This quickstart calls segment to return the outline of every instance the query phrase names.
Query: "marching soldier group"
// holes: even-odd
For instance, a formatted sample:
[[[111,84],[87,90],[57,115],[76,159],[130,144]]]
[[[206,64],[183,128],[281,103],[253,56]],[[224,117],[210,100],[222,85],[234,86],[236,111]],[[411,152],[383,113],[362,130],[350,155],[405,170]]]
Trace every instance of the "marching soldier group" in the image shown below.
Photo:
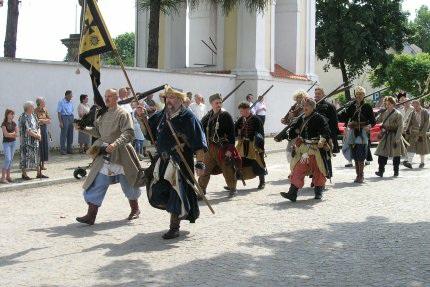
[[[230,197],[237,193],[237,182],[259,177],[258,189],[264,189],[267,172],[264,156],[264,130],[262,121],[252,113],[249,102],[242,102],[238,107],[240,116],[235,123],[232,116],[222,108],[223,100],[220,94],[212,95],[209,99],[212,109],[199,121],[193,113],[183,105],[187,97],[185,93],[167,87],[162,95],[166,108],[148,118],[143,109],[137,109],[135,115],[145,133],[151,135],[157,152],[155,157],[151,157],[151,166],[146,169],[140,168],[138,157],[130,144],[132,137],[132,120],[130,115],[118,105],[118,92],[112,89],[106,91],[105,99],[108,110],[95,121],[94,127],[82,130],[97,138],[89,152],[94,159],[91,171],[84,185],[84,198],[88,206],[88,213],[76,220],[90,225],[94,224],[98,209],[110,184],[119,182],[130,203],[131,212],[128,220],[139,218],[140,212],[137,201],[140,195],[139,187],[146,185],[149,202],[153,207],[165,210],[170,214],[170,228],[163,236],[164,240],[178,237],[181,219],[194,223],[199,216],[198,200],[204,200],[213,211],[205,196],[211,175],[223,174]],[[356,87],[355,99],[339,111],[328,101],[323,89],[316,87],[314,100],[305,92],[298,92],[294,97],[295,103],[281,122],[287,126],[274,140],[288,139],[287,151],[291,170],[289,177],[291,184],[288,192],[282,192],[281,196],[295,202],[306,176],[311,176],[316,200],[321,199],[327,181],[333,174],[331,161],[334,154],[340,152],[337,139],[339,134],[338,121],[345,122],[347,126],[344,136],[342,151],[347,160],[354,160],[356,175],[354,182],[363,184],[365,160],[369,155],[369,130],[378,122],[382,124],[377,152],[379,167],[375,175],[383,177],[388,158],[393,158],[394,176],[398,176],[401,158],[405,167],[412,168],[412,159],[415,154],[421,155],[420,168],[424,167],[424,156],[430,152],[429,129],[429,115],[420,105],[418,101],[412,101],[412,109],[406,97],[400,97],[398,104],[393,97],[385,97],[383,113],[376,119],[372,108],[364,99],[366,93],[363,87]]]

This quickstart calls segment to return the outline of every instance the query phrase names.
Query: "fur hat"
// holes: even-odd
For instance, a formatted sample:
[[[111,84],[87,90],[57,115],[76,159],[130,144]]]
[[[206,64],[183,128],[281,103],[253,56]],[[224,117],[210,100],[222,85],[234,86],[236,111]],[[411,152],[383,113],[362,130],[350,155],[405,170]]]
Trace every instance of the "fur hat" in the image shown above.
[[[211,95],[209,98],[209,102],[211,103],[216,100],[221,100],[222,102],[222,98],[221,94],[217,93],[218,94]]]

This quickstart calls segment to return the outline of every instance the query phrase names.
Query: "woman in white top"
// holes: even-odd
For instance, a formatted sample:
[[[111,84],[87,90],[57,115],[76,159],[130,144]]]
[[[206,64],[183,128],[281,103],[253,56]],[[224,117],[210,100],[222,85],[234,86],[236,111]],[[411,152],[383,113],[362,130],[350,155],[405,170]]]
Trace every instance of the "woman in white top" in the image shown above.
[[[88,103],[88,96],[83,94],[80,97],[80,103],[77,108],[78,112],[79,119],[82,119],[82,117],[90,112],[90,106]],[[81,131],[79,131],[78,136],[78,141],[80,148],[80,153],[85,153],[89,146],[90,142],[91,139],[89,135],[84,133]]]

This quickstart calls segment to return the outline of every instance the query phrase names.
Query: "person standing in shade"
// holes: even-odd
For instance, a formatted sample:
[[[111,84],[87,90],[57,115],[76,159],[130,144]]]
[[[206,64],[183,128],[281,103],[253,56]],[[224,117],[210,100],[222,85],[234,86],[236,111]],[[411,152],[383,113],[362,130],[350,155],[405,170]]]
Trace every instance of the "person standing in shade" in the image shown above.
[[[65,93],[65,97],[59,102],[57,108],[58,118],[60,125],[61,130],[60,139],[60,152],[62,155],[71,154],[73,153],[72,149],[74,128],[73,127],[74,115],[73,117],[74,111],[74,106],[71,100],[73,96],[72,91],[68,90]],[[65,147],[67,142],[67,148]]]
[[[408,153],[406,159],[406,161],[402,164],[406,167],[412,169],[412,161],[415,154],[420,154],[420,163],[419,168],[424,168],[425,162],[425,155],[430,153],[430,141],[428,133],[430,125],[429,114],[425,109],[421,107],[419,101],[415,100],[411,102],[414,110],[412,117],[407,128],[407,132],[410,145],[408,148]]]
[[[406,154],[406,149],[402,135],[403,131],[403,125],[404,121],[401,112],[395,109],[396,102],[394,97],[384,97],[384,104],[386,109],[384,113],[378,118],[378,122],[382,123],[381,128],[381,132],[379,136],[380,140],[375,153],[378,157],[378,171],[374,173],[379,177],[383,177],[386,165],[389,157],[393,158],[393,165],[394,175],[396,178],[399,174],[400,158]]]
[[[204,116],[205,116],[207,112],[207,108],[205,104],[203,102],[203,98],[200,94],[196,94],[194,98],[195,100],[195,102],[190,105],[190,108],[193,113],[197,118],[200,122]]]
[[[19,132],[21,136],[20,149],[20,167],[22,171],[22,180],[28,180],[32,179],[26,174],[30,170],[37,170],[37,178],[48,178],[47,176],[43,175],[40,166],[40,156],[39,143],[41,139],[41,135],[40,130],[39,123],[34,113],[34,106],[33,102],[25,102],[23,108],[24,106],[24,113],[20,116],[19,121]]]
[[[80,94],[80,104],[79,104],[77,109],[79,118],[82,119],[85,115],[89,113],[91,108],[88,102],[89,99],[87,95],[82,94],[81,96]],[[79,153],[84,154],[88,148],[90,144],[91,136],[81,131],[79,131],[78,133]]]
[[[36,99],[36,105],[35,114],[39,122],[41,135],[41,140],[39,144],[40,152],[41,170],[46,170],[45,164],[48,160],[49,156],[49,141],[48,128],[47,126],[51,123],[51,119],[47,109],[45,101],[43,98],[40,97]]]
[[[2,177],[0,181],[2,183],[12,183],[13,181],[10,175],[10,171],[16,146],[16,140],[19,135],[18,127],[14,120],[14,114],[15,116],[14,110],[6,109],[4,119],[1,125],[3,136],[3,149],[5,158],[2,170]]]

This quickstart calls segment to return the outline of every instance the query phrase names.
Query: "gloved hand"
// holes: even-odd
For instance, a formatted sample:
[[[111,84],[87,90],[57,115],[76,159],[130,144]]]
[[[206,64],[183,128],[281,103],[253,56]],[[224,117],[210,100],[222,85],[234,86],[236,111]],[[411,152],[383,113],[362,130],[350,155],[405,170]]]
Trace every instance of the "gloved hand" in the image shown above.
[[[309,157],[308,153],[303,153],[305,154],[302,154],[300,161],[300,163],[305,164],[307,164],[309,161]]]

